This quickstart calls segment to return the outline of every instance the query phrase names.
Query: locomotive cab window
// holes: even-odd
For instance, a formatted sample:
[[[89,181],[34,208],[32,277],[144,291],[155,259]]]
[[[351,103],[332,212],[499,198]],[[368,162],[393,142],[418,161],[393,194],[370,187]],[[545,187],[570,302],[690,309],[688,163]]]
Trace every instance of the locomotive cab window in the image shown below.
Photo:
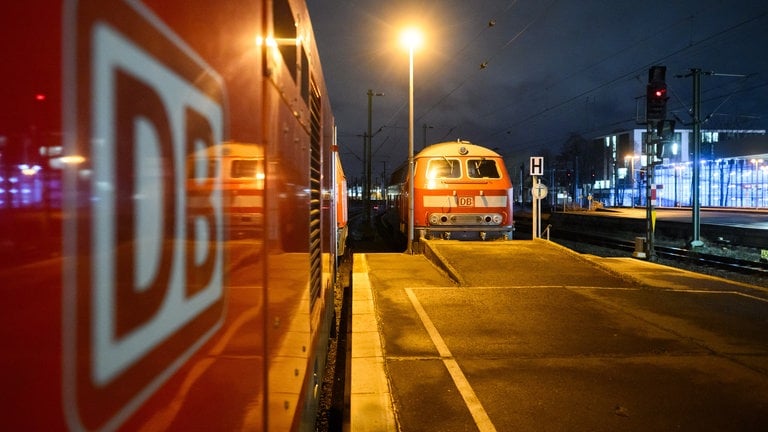
[[[467,161],[468,167],[468,176],[471,178],[489,178],[496,179],[500,178],[500,173],[495,160],[483,159],[470,159]]]
[[[440,159],[433,159],[428,162],[427,171],[427,176],[429,179],[452,178],[459,178],[461,175],[460,161],[456,159],[451,159],[444,158]]]
[[[251,160],[245,159],[239,160],[232,160],[231,169],[231,178],[257,178],[261,173],[263,176],[263,168],[258,160]]]

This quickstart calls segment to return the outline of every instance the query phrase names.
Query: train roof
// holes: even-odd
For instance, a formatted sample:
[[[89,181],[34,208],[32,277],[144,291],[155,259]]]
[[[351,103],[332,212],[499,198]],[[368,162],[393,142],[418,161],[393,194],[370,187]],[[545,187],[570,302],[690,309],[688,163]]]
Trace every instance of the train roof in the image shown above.
[[[501,157],[498,153],[488,148],[465,141],[451,141],[433,144],[428,146],[418,153],[415,157],[437,157],[458,156],[481,157]]]

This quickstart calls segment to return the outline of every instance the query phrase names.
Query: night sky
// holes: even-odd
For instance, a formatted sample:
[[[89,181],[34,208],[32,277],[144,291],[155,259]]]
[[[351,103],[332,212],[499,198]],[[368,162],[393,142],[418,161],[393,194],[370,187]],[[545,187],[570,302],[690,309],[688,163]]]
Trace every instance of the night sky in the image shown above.
[[[387,175],[407,158],[408,92],[408,52],[399,42],[400,31],[408,25],[419,26],[425,34],[425,43],[415,54],[415,149],[422,149],[426,129],[426,143],[463,139],[498,150],[511,166],[545,151],[556,155],[573,134],[589,139],[615,131],[637,128],[637,112],[644,112],[644,98],[650,65],[667,66],[668,116],[687,123],[691,121],[692,79],[680,77],[692,69],[739,76],[703,76],[702,81],[702,117],[708,117],[704,129],[768,129],[768,4],[761,0],[679,0],[653,1],[581,0],[433,0],[429,1],[375,0],[307,0],[338,129],[342,158],[349,178],[361,175],[363,136],[367,129],[368,88],[385,95],[373,97],[373,174],[379,177],[386,168]]]

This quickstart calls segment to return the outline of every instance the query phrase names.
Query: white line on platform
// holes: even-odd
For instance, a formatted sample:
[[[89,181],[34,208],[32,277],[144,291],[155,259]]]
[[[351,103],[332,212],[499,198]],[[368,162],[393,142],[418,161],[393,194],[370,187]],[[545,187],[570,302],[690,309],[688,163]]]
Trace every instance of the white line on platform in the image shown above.
[[[459,366],[436,328],[411,288],[406,288],[405,291],[409,298],[427,331],[433,343],[437,349],[443,362],[450,374],[457,388],[465,402],[478,428],[482,432],[495,432],[496,429]]]

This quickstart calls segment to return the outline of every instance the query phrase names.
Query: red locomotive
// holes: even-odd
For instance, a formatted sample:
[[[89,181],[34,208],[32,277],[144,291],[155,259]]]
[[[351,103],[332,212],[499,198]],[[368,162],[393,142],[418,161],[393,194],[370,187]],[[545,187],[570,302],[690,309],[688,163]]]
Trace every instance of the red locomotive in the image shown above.
[[[274,430],[313,429],[334,307],[335,272],[346,219],[342,173],[336,149],[334,123],[308,10],[303,0],[62,0],[35,0],[5,4],[0,21],[7,37],[2,46],[0,140],[0,337],[3,343],[0,378],[5,395],[0,412],[6,430]]]
[[[511,239],[514,231],[512,185],[502,157],[490,149],[463,141],[432,144],[414,156],[413,215],[415,239],[437,237],[463,239],[483,239],[496,238]],[[409,210],[409,191],[408,164],[404,164],[393,174],[388,193],[394,200],[398,209],[400,230],[405,234],[408,228]]]

